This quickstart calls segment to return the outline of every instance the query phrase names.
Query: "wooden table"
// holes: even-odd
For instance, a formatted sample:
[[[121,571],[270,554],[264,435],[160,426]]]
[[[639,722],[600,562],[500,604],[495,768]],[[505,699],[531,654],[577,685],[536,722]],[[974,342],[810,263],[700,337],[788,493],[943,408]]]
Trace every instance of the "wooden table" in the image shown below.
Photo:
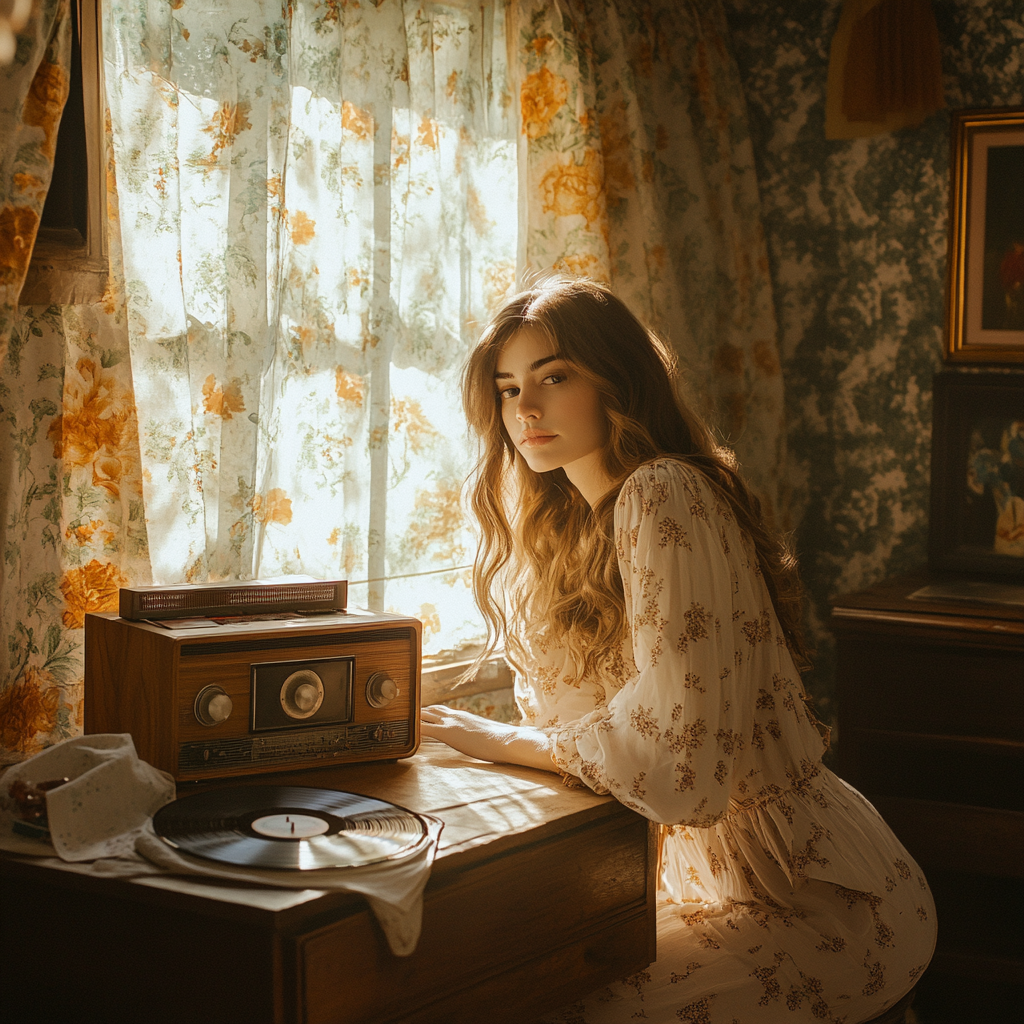
[[[405,761],[252,778],[246,784],[292,784],[322,786],[373,795],[441,818],[446,824],[424,898],[423,927],[417,950],[407,959],[393,956],[364,899],[346,894],[231,886],[181,878],[110,879],[7,855],[0,862],[3,942],[0,983],[6,1019],[27,1021],[247,1024],[362,1024],[515,1022],[525,1024],[541,1013],[646,966],[655,958],[655,840],[649,823],[611,799],[567,788],[551,773],[475,761],[427,740],[416,756]],[[195,792],[195,784],[182,784],[178,793]]]
[[[942,1020],[1017,1020],[1024,995],[1024,947],[1020,925],[1024,904],[1024,612],[1020,606],[983,604],[967,600],[921,600],[910,596],[926,586],[964,584],[957,576],[933,574],[923,569],[883,581],[867,590],[840,598],[833,608],[832,627],[837,639],[838,772],[873,802],[925,872],[935,896],[939,925],[937,953],[920,984],[918,1003],[942,1009]]]

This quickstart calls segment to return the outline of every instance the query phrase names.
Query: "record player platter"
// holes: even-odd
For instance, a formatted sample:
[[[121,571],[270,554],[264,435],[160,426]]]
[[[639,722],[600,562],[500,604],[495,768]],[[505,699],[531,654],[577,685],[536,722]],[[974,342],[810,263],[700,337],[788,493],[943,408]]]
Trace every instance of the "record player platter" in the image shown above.
[[[246,867],[297,870],[363,866],[404,859],[420,851],[430,841],[425,820],[409,810],[381,800],[347,792],[310,787],[237,786],[210,790],[185,796],[159,809],[152,820],[157,835],[171,846],[183,852],[224,863]]]

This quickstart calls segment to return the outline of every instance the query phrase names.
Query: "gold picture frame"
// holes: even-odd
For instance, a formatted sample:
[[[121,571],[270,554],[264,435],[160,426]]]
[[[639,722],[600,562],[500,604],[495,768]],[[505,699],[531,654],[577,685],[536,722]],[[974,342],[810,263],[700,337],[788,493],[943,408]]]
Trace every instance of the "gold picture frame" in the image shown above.
[[[957,363],[1011,364],[1024,362],[1024,130],[1024,107],[956,110],[951,119],[951,178],[949,255],[947,289],[946,361]]]

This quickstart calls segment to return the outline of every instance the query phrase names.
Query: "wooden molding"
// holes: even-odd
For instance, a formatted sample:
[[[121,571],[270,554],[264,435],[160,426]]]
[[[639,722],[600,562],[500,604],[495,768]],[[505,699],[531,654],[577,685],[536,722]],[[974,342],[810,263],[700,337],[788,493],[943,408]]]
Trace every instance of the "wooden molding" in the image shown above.
[[[422,672],[422,702],[424,706],[493,691],[512,688],[514,682],[511,670],[504,658],[499,656],[484,663],[474,677],[461,683],[456,682],[474,663],[474,659],[456,661],[434,666],[424,666]]]

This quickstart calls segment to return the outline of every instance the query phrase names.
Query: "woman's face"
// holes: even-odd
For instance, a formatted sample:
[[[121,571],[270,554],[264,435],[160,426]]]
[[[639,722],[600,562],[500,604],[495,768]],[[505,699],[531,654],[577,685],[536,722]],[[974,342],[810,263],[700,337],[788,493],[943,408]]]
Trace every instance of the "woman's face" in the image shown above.
[[[496,366],[495,385],[500,399],[503,423],[509,436],[532,471],[541,473],[561,468],[591,506],[605,494],[612,484],[603,467],[603,451],[608,439],[608,425],[597,390],[581,378],[574,364],[560,357],[552,340],[544,333],[532,327],[525,327],[512,337],[501,352]]]

